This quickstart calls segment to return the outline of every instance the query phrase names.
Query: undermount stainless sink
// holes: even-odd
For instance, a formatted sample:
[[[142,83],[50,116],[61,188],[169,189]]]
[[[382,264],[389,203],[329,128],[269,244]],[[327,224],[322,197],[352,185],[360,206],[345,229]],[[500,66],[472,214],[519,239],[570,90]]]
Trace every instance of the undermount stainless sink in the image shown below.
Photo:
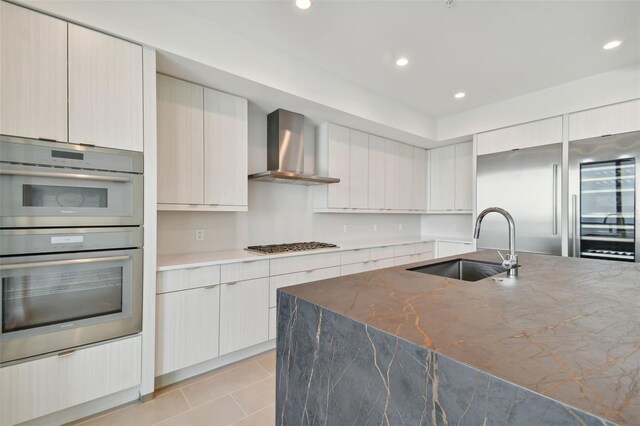
[[[449,261],[412,268],[407,270],[421,273],[451,278],[461,280],[473,282],[499,274],[508,271],[499,263],[485,262],[473,260],[461,259],[455,259]]]

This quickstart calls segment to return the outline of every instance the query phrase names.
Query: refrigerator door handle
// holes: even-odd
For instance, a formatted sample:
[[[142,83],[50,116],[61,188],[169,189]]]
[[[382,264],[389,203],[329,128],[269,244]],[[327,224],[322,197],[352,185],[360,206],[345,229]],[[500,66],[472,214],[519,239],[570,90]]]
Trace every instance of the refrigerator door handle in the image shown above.
[[[553,164],[553,189],[552,194],[553,198],[552,203],[552,212],[553,216],[552,221],[552,235],[558,235],[558,223],[557,219],[558,207],[557,197],[558,193],[558,164]]]
[[[579,257],[578,248],[578,222],[577,199],[577,195],[573,193],[572,198],[573,224],[572,228],[572,235],[573,239],[572,243],[573,251],[573,257]]]

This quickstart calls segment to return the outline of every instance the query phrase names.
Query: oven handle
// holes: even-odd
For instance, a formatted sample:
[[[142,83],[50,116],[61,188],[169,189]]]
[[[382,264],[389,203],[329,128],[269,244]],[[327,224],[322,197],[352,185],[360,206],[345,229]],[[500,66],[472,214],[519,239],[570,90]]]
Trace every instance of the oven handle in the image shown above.
[[[50,172],[30,171],[13,170],[5,169],[0,169],[0,175],[28,176],[31,177],[43,177],[69,179],[102,181],[123,182],[125,183],[130,181],[130,178],[124,177],[93,175],[81,174],[59,173]]]
[[[0,265],[0,270],[8,270],[28,268],[33,268],[57,266],[72,265],[103,262],[120,261],[131,259],[131,256],[122,255],[124,256],[117,256],[94,258],[88,258],[74,259],[38,262],[34,262],[15,264],[8,264]]]

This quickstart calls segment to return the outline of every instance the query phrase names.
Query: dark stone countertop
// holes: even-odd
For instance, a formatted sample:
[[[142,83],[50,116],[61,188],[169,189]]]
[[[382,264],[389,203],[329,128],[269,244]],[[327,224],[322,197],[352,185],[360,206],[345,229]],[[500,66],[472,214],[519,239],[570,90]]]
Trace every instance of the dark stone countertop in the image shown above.
[[[495,281],[491,278],[470,282],[406,271],[411,267],[444,261],[439,259],[284,288],[282,291],[362,323],[429,349],[492,375],[619,424],[640,425],[640,264],[568,258],[520,253],[520,275],[514,280]],[[447,258],[463,258],[496,261],[497,254],[491,250]]]

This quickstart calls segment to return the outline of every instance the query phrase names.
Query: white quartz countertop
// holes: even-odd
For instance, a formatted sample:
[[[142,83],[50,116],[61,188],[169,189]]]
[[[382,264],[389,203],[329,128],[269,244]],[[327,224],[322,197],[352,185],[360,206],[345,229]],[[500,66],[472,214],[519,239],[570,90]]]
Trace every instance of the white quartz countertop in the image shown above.
[[[471,238],[459,238],[428,236],[429,237],[396,239],[351,241],[337,242],[338,248],[334,248],[266,255],[254,253],[241,249],[196,253],[163,255],[157,258],[157,271],[162,271],[240,262],[248,261],[273,259],[283,257],[297,256],[321,253],[337,252],[367,248],[390,246],[426,242],[434,242],[439,241],[446,242],[469,243],[473,242]]]

